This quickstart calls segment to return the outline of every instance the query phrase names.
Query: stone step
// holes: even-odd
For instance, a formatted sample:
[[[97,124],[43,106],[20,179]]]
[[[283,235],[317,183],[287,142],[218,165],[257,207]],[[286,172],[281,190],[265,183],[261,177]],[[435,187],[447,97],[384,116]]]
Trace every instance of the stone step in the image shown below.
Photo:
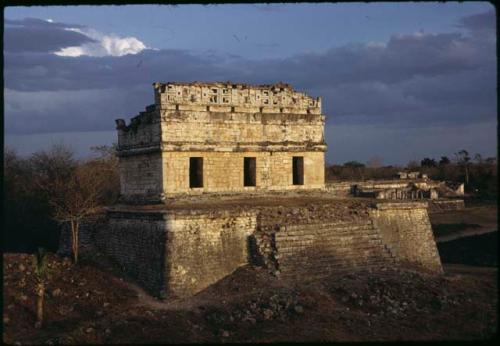
[[[300,260],[304,260],[318,258],[338,259],[355,258],[378,257],[393,257],[391,254],[382,250],[374,249],[363,249],[356,251],[349,251],[323,252],[315,254],[309,253],[311,254],[303,253],[304,252],[293,253],[293,252],[281,254],[278,259],[279,262],[284,262],[292,260],[296,258]]]
[[[297,254],[291,253],[281,253],[278,259],[279,262],[286,262],[291,260],[293,261],[295,257],[298,261],[302,260],[318,258],[337,259],[361,258],[374,257],[379,257],[384,258],[395,257],[392,254],[382,249],[372,248],[364,248],[366,249],[361,249],[341,251],[325,251],[314,253],[301,253]]]
[[[392,256],[391,253],[382,248],[376,247],[359,247],[355,249],[336,250],[311,252],[298,251],[300,252],[278,252],[281,260],[295,257],[300,258],[313,258],[318,257],[341,258],[349,258],[350,256],[357,257],[364,257],[373,255],[378,256]]]
[[[321,232],[306,232],[300,233],[296,232],[292,233],[283,233],[275,235],[275,239],[298,238],[309,238],[314,239],[314,238],[337,237],[356,237],[368,235],[375,236],[380,236],[378,231],[372,230],[367,229],[359,232],[337,232],[336,230]]]
[[[308,226],[317,225],[331,225],[336,227],[340,227],[363,225],[367,225],[372,224],[372,221],[369,219],[361,221],[349,221],[337,222],[325,220],[320,220],[317,222],[302,223],[292,224],[285,225],[285,227],[291,229],[295,227],[299,227],[303,225],[310,225]]]
[[[381,239],[380,234],[376,233],[364,233],[360,234],[313,234],[293,235],[283,236],[275,238],[277,242],[283,242],[301,240],[305,239],[310,240],[321,239],[321,241],[331,239],[335,240],[340,239]]]
[[[327,232],[331,232],[333,231],[341,233],[342,232],[352,232],[368,230],[374,228],[372,224],[360,225],[354,225],[340,226],[328,224],[318,224],[316,225],[298,225],[291,228],[287,228],[276,233],[277,235],[282,233],[293,234],[297,233],[298,234],[302,234],[305,232],[312,232],[316,233]]]
[[[354,234],[352,235],[371,233],[379,233],[379,230],[373,227],[367,227],[361,228],[355,230],[343,229],[318,229],[320,230],[305,229],[298,231],[290,231],[276,232],[274,237],[293,236],[301,236],[305,234],[316,235],[344,234]]]
[[[379,230],[371,228],[367,228],[356,232],[346,231],[331,230],[327,230],[315,232],[310,231],[296,232],[284,232],[276,233],[275,236],[276,239],[295,237],[302,237],[306,236],[313,237],[321,237],[344,236],[353,236],[351,237],[366,235],[379,235]]]
[[[353,265],[353,263],[369,263],[381,261],[386,262],[392,262],[393,260],[392,256],[381,254],[371,254],[371,256],[328,256],[306,257],[292,257],[280,259],[278,261],[279,266],[287,267],[288,266],[297,267],[308,266],[306,265],[321,266],[325,265],[327,266],[336,264],[343,265]]]
[[[340,249],[349,247],[349,248],[361,245],[374,246],[379,247],[383,246],[382,240],[378,237],[372,237],[366,236],[362,238],[346,239],[315,239],[317,240],[309,239],[301,239],[281,241],[276,241],[276,247],[279,251],[298,248],[309,248],[313,246],[319,248],[323,250],[332,249]]]
[[[279,268],[286,270],[287,268],[295,270],[303,270],[307,272],[314,270],[314,271],[319,270],[319,271],[328,270],[332,268],[349,267],[355,267],[367,265],[395,263],[391,258],[373,257],[362,260],[360,259],[353,260],[345,259],[321,259],[305,261],[301,261],[284,263],[279,263]]]
[[[348,274],[355,270],[357,271],[360,270],[372,269],[390,266],[394,263],[387,261],[375,261],[370,263],[357,265],[352,265],[352,264],[332,266],[332,267],[327,269],[323,267],[323,270],[317,269],[307,268],[287,270],[287,268],[280,268],[281,272],[281,277],[286,278],[299,278],[303,277],[309,279],[318,279],[325,278],[334,274],[340,275],[344,274]]]
[[[351,221],[343,221],[339,222],[331,221],[324,221],[307,223],[295,224],[287,225],[284,227],[290,228],[299,227],[303,225],[330,225],[338,227],[342,227],[354,225],[365,225],[372,224],[372,222],[369,218],[365,220]]]

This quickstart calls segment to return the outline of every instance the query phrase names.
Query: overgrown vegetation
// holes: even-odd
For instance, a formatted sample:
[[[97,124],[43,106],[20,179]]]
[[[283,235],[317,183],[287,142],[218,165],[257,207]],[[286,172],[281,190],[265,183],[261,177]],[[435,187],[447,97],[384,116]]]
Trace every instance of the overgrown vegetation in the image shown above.
[[[382,166],[379,161],[376,165],[372,160],[366,164],[352,160],[341,165],[331,165],[326,168],[326,180],[330,182],[339,181],[356,180],[360,181],[365,180],[394,179],[400,171],[418,171],[424,174],[427,174],[430,179],[441,181],[451,181],[465,183],[465,190],[473,198],[485,201],[496,201],[498,188],[497,183],[497,160],[495,157],[483,158],[480,154],[476,154],[472,158],[466,150],[460,150],[451,158],[443,156],[438,160],[427,157],[422,159],[420,163],[411,160],[406,166]]]
[[[114,204],[119,195],[119,181],[117,160],[114,154],[114,148],[105,146],[93,148],[95,154],[93,158],[82,160],[76,159],[74,153],[65,146],[53,146],[50,150],[37,152],[28,157],[22,157],[12,150],[7,149],[4,155],[4,203],[5,207],[4,230],[4,251],[13,252],[33,252],[39,247],[43,247],[51,251],[57,251],[61,222],[79,221],[84,215],[88,215],[97,210],[98,206]]]

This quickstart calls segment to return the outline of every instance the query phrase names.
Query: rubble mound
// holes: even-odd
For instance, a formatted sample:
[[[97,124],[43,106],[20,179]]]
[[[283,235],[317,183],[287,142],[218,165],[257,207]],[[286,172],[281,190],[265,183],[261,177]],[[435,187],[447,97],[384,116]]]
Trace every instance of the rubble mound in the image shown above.
[[[50,254],[48,260],[50,275],[48,279],[45,300],[45,328],[35,330],[35,302],[32,254],[4,254],[4,316],[4,342],[11,344],[74,344],[134,343],[280,342],[423,340],[455,340],[492,338],[496,333],[497,317],[497,287],[496,268],[482,268],[461,266],[445,267],[446,274],[438,278],[407,269],[382,268],[338,274],[316,281],[298,284],[269,275],[266,270],[245,266],[193,297],[172,301],[160,301],[146,296],[127,280],[116,267],[104,265],[103,259],[85,260],[74,266],[69,259]]]

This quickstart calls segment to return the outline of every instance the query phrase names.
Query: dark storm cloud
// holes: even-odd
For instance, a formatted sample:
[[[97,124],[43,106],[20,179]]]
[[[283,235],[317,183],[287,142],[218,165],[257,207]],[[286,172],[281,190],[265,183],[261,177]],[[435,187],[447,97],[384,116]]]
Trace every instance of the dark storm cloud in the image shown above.
[[[72,24],[56,22],[41,19],[37,18],[25,18],[21,20],[17,20],[5,19],[4,23],[6,27],[20,27],[41,28],[83,28],[84,26],[77,24]]]
[[[369,44],[348,46],[332,49],[323,54],[311,54],[295,56],[279,61],[273,60],[266,63],[258,62],[250,63],[251,68],[262,72],[269,80],[284,76],[289,76],[290,83],[302,85],[306,88],[335,85],[346,83],[374,81],[388,83],[397,83],[416,76],[430,76],[445,75],[478,68],[488,61],[493,62],[495,49],[494,45],[487,47],[477,46],[472,40],[457,33],[451,34],[421,34],[393,36],[386,45]]]
[[[253,61],[234,56],[225,57],[213,52],[198,54],[177,50],[145,50],[137,54],[118,57],[62,57],[51,54],[32,54],[7,51],[4,55],[6,88],[11,92],[6,94],[6,130],[14,132],[112,129],[114,118],[132,116],[153,100],[151,83],[158,81],[228,80],[251,83],[270,83],[285,81],[314,96],[322,96],[324,109],[329,125],[333,121],[337,124],[380,124],[393,123],[402,126],[424,127],[434,124],[465,124],[496,119],[496,51],[495,22],[491,23],[491,12],[485,14],[463,18],[459,25],[468,31],[464,33],[394,35],[386,44],[374,43],[353,45],[331,49],[324,53],[298,55],[289,58]],[[25,100],[35,98],[39,104],[36,109],[30,109]]]
[[[119,57],[62,57],[51,54],[40,55],[28,54],[5,54],[5,65],[8,67],[5,72],[6,83],[8,88],[26,91],[51,90],[72,90],[102,88],[113,88],[117,87],[126,88],[142,83],[151,84],[158,80],[185,80],[206,79],[218,74],[222,75],[229,69],[217,65],[218,58],[208,56],[202,57],[178,50],[145,50],[138,54]],[[32,70],[36,66],[44,67],[43,79],[38,75],[33,75]]]
[[[69,25],[61,23],[55,23],[33,18],[27,18],[22,20],[5,20],[4,33],[4,52],[13,52],[17,53],[30,52],[40,52],[47,53],[56,51],[64,47],[81,45],[81,44],[95,41],[80,33],[65,29],[82,27],[78,25]]]
[[[460,20],[457,26],[466,28],[472,31],[476,31],[495,30],[496,24],[496,20],[495,11],[496,10],[492,9],[486,12],[465,17]]]

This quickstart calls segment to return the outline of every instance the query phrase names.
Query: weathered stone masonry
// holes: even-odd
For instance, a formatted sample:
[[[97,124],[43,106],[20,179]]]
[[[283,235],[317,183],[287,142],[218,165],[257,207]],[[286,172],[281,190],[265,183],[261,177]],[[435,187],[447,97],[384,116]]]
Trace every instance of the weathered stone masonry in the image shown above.
[[[106,219],[100,218],[96,226],[82,225],[82,231],[93,234],[80,236],[85,243],[105,253],[117,262],[139,283],[154,295],[183,297],[195,294],[248,263],[266,268],[271,274],[294,280],[319,278],[355,267],[369,268],[405,264],[439,273],[442,269],[427,214],[427,203],[408,201],[388,201],[373,199],[339,198],[325,188],[324,179],[324,117],[321,113],[321,100],[295,91],[287,84],[255,86],[229,83],[154,83],[155,104],[147,107],[127,125],[122,119],[117,121],[122,204],[108,208]],[[314,198],[304,198],[309,193],[316,194]],[[347,184],[339,189],[349,191]]]
[[[116,207],[109,210],[109,231],[99,243],[105,245],[104,251],[117,260],[142,285],[155,295],[186,296],[194,294],[216,282],[246,263],[250,263],[267,268],[271,274],[298,280],[318,278],[356,267],[372,268],[387,265],[407,264],[437,273],[442,271],[439,257],[426,211],[426,204],[420,202],[376,203],[330,200],[312,204],[285,207],[237,206],[213,209],[208,208],[180,209],[171,210],[159,208],[152,210],[145,208]]]
[[[321,113],[321,100],[294,91],[289,85],[283,84],[255,86],[227,83],[192,83],[188,84],[168,83],[155,83],[155,104],[147,107],[145,111],[133,118],[128,127],[122,119],[117,120],[118,139],[123,201],[156,202],[173,195],[212,192],[239,192],[265,190],[278,190],[324,188],[324,153],[326,149],[324,138],[325,117]],[[190,158],[202,158],[201,187],[190,185]],[[244,158],[254,158],[255,166],[250,174],[255,176],[255,183],[245,187]],[[302,158],[298,169],[302,177],[301,182],[294,181],[294,157]]]

